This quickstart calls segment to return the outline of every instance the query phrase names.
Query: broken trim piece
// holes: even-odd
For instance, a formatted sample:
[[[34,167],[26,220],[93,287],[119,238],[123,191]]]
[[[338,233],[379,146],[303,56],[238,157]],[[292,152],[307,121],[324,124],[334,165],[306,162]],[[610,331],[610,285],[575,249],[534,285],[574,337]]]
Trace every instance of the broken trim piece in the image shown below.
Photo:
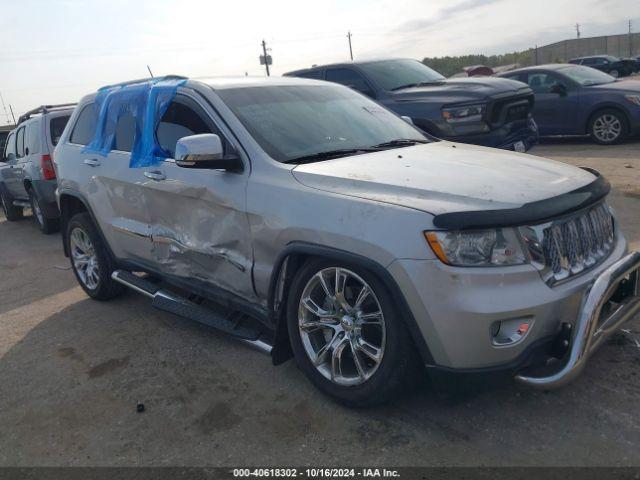
[[[461,230],[491,228],[512,227],[526,225],[535,225],[547,222],[557,217],[572,213],[594,204],[608,195],[610,188],[609,182],[595,170],[587,169],[597,177],[593,182],[570,192],[551,198],[525,204],[517,208],[507,209],[444,213],[434,217],[433,222],[437,228],[445,230]]]

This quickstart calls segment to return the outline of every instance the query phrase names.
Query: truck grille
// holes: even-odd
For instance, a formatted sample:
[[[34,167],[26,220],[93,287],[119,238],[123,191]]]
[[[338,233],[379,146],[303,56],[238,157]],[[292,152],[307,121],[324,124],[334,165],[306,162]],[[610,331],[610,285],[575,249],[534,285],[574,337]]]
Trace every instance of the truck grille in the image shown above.
[[[606,204],[602,203],[579,215],[553,223],[543,231],[543,238],[542,245],[545,257],[546,265],[553,273],[553,277],[556,281],[565,279],[591,268],[610,253],[614,245],[614,230],[612,216]]]
[[[492,125],[502,125],[510,122],[526,120],[528,117],[532,109],[534,100],[532,94],[522,95],[496,101],[489,106],[489,120]]]

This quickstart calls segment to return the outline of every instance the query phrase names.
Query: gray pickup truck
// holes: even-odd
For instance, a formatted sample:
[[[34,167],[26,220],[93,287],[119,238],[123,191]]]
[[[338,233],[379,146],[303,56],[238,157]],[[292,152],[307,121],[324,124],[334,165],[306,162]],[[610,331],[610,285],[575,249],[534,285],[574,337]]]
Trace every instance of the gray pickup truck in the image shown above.
[[[41,106],[26,113],[20,117],[17,127],[9,133],[0,160],[0,200],[7,221],[13,221],[23,217],[23,208],[31,208],[34,219],[42,232],[48,234],[58,230],[59,214],[55,194],[57,183],[51,155],[60,137],[73,110],[72,104]]]
[[[107,86],[80,101],[54,153],[65,251],[80,285],[91,298],[108,301],[127,287],[148,297],[156,308],[207,324],[271,353],[275,365],[292,357],[317,388],[346,404],[361,406],[385,401],[416,383],[416,374],[426,371],[439,385],[452,378],[461,383],[489,376],[504,376],[541,389],[558,388],[577,376],[596,347],[640,309],[638,278],[640,252],[630,252],[607,198],[609,184],[597,172],[523,154],[432,139],[394,113],[345,86],[300,78],[190,80],[176,76]]]

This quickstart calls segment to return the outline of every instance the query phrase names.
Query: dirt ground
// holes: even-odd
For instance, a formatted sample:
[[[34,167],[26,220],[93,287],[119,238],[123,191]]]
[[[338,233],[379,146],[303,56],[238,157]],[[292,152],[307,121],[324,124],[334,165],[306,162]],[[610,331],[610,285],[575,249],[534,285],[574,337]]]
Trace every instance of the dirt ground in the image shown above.
[[[392,466],[521,465],[640,465],[640,374],[640,349],[632,339],[640,337],[640,321],[631,322],[632,334],[608,343],[591,360],[583,376],[562,391],[543,393],[512,384],[459,398],[437,396],[426,386],[388,406],[365,410],[350,410],[337,405],[316,391],[291,362],[275,368],[268,357],[213,331],[153,309],[147,299],[132,293],[106,304],[89,300],[77,285],[62,252],[59,235],[45,236],[39,233],[29,219],[11,224],[0,218],[0,466],[63,466],[194,465],[200,466],[365,465]],[[611,199],[633,248],[640,249],[640,142],[611,147],[597,147],[585,140],[546,142],[531,153],[600,169],[616,188]],[[136,403],[145,403],[145,413],[136,413]]]

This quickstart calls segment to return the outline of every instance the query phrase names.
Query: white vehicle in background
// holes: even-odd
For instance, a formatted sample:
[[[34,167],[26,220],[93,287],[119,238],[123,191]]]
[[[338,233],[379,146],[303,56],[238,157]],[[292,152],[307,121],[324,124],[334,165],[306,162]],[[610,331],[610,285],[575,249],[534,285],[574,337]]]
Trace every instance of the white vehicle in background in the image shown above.
[[[46,234],[57,231],[60,217],[55,195],[57,182],[52,160],[52,153],[61,136],[73,110],[74,104],[41,106],[26,113],[20,117],[17,127],[9,133],[2,154],[0,166],[0,200],[5,215],[8,221],[14,221],[23,217],[23,208],[31,208],[36,222],[41,231]]]

